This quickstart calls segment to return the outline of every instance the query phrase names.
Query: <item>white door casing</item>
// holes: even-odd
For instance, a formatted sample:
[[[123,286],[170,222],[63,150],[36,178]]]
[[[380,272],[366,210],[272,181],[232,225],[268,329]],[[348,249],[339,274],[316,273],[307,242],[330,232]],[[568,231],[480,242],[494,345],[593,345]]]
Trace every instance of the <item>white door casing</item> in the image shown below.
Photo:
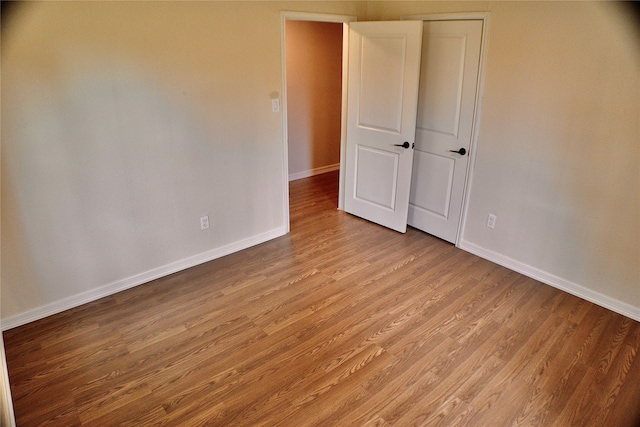
[[[347,116],[344,207],[345,211],[403,233],[406,231],[416,124],[422,36],[422,21],[399,21],[395,22],[359,22],[349,24],[349,41],[347,91]]]
[[[408,217],[408,224],[450,242],[456,242],[462,209],[467,168],[473,128],[479,70],[483,20],[461,20],[457,21],[433,21],[424,23],[424,37],[422,45],[422,67],[420,77],[420,89],[414,159]]]

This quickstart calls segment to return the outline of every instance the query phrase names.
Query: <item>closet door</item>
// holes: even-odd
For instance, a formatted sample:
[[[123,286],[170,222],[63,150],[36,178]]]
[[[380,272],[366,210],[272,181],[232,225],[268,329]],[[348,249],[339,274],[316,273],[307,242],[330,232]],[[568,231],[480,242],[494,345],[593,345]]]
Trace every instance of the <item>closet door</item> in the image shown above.
[[[408,216],[408,224],[414,227],[453,243],[456,242],[463,204],[465,184],[474,119],[480,60],[480,53],[483,21],[479,20],[462,20],[458,21],[424,21],[419,101],[414,158]]]

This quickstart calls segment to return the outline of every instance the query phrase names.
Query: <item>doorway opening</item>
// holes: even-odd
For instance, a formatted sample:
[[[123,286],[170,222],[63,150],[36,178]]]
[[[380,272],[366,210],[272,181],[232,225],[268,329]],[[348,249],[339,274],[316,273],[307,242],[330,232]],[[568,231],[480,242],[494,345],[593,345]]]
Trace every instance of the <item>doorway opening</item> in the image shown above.
[[[284,12],[282,25],[283,39],[283,106],[286,140],[287,189],[295,181],[325,174],[337,174],[340,169],[343,91],[342,83],[343,65],[343,23],[355,20],[355,17],[347,16],[288,12]],[[290,216],[291,202],[287,194],[287,211]],[[331,189],[331,193],[337,193],[337,184],[335,189]],[[335,207],[339,206],[336,198]]]
[[[342,44],[343,30],[341,23],[291,20],[286,22],[287,121],[289,181],[300,179],[332,171],[339,170],[340,156],[342,74]]]

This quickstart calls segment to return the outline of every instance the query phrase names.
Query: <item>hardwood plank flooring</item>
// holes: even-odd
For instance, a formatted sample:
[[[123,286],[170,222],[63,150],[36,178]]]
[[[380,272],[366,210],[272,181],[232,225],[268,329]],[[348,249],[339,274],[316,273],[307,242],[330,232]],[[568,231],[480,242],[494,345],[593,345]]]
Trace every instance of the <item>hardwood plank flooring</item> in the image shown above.
[[[337,210],[337,176],[336,172],[291,182],[291,234],[269,242],[3,333],[18,426],[52,425],[69,426],[173,425],[300,426],[463,426],[637,426],[640,419],[640,324],[634,321],[465,252],[411,227],[404,236]]]

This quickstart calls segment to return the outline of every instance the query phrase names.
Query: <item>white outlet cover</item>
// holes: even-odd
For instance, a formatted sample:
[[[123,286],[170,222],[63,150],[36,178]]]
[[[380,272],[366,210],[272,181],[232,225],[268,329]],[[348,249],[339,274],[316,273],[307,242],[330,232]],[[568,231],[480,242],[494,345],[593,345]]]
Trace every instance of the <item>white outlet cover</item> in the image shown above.
[[[200,218],[201,225],[201,229],[204,230],[209,228],[209,218],[208,216],[204,216]]]
[[[491,214],[489,214],[487,222],[487,227],[492,228],[492,229],[495,228],[495,225],[497,218],[495,215]]]

